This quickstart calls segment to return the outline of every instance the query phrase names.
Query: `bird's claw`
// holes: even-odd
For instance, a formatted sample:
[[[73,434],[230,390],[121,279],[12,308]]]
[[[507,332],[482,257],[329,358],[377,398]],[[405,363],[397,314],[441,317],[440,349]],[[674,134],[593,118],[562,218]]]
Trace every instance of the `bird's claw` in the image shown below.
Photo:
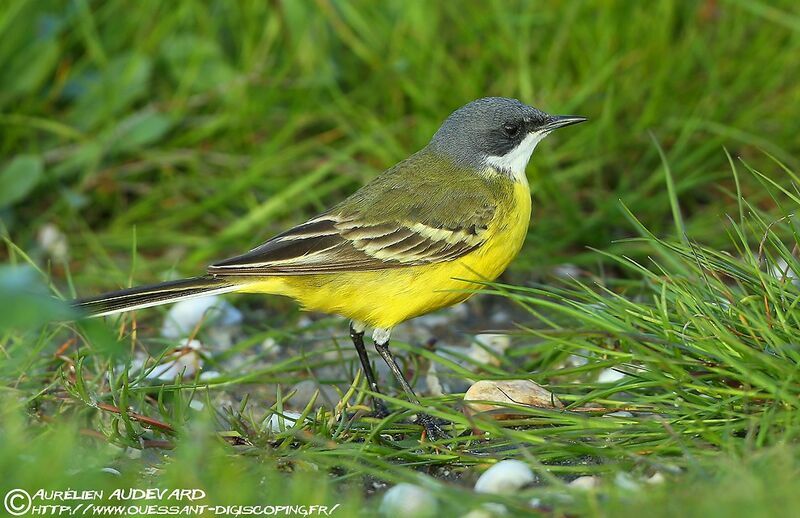
[[[444,422],[426,414],[420,414],[417,418],[417,422],[422,425],[425,431],[428,441],[434,442],[450,438],[439,425]]]
[[[376,399],[373,402],[372,408],[373,410],[371,416],[378,419],[383,419],[390,415],[390,412],[382,401]]]

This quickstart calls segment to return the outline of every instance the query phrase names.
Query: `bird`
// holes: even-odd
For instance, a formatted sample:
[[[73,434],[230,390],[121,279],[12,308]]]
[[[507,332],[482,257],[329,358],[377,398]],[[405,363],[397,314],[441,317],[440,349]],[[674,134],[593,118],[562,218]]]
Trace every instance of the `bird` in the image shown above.
[[[96,317],[170,303],[195,297],[233,292],[281,295],[294,299],[304,309],[342,316],[350,320],[349,333],[371,392],[375,416],[387,415],[363,339],[367,328],[373,328],[372,342],[410,401],[420,403],[389,349],[392,328],[405,321],[465,301],[485,283],[497,279],[520,251],[528,231],[533,203],[525,169],[537,144],[554,130],[585,121],[585,117],[551,115],[515,99],[485,96],[452,111],[425,147],[384,171],[332,208],[275,236],[247,252],[209,265],[206,275],[116,291],[72,302],[85,316]],[[435,419],[421,412],[416,419],[431,440],[447,437]]]

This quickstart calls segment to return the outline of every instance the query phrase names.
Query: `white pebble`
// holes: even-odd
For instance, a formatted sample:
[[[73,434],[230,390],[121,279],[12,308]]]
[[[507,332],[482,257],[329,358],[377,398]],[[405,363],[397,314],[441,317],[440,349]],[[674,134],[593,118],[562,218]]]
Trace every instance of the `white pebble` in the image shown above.
[[[521,461],[517,460],[504,460],[487,469],[479,478],[475,485],[475,490],[482,493],[503,494],[512,494],[528,484],[535,482],[535,477],[528,465]]]
[[[144,354],[137,352],[135,356],[130,363],[130,372],[137,372],[142,370],[145,366],[147,362],[148,356]],[[120,367],[124,369],[124,366]]]
[[[494,502],[487,502],[480,507],[471,511],[461,518],[493,518],[505,516],[508,514],[508,510],[504,505]]]
[[[220,377],[221,375],[219,372],[215,371],[205,371],[200,374],[199,380],[202,381],[209,381]]]
[[[272,413],[264,423],[263,427],[273,432],[279,432],[283,431],[281,428],[281,421],[283,421],[283,429],[293,428],[300,418],[302,414],[298,412],[290,411],[283,411],[282,416]]]
[[[630,412],[626,411],[615,411],[617,412],[612,412],[604,415],[603,417],[608,417],[627,418],[631,418],[635,416]]]
[[[233,326],[225,326],[223,327],[213,326],[207,329],[206,330],[208,337],[206,342],[216,350],[221,351],[229,349],[235,342],[236,335],[240,328],[240,326],[237,325]]]
[[[398,518],[408,517],[421,518],[438,516],[438,503],[435,497],[427,490],[421,487],[407,483],[400,483],[389,489],[384,495],[380,507],[381,514],[387,517]]]
[[[633,478],[630,474],[623,472],[618,472],[615,478],[615,484],[621,489],[632,492],[637,492],[640,488],[640,483]]]
[[[186,338],[179,341],[179,348],[186,348],[190,349],[194,351],[201,351],[203,348],[202,344],[199,340],[193,339],[190,340]]]
[[[266,358],[275,359],[282,351],[282,346],[272,337],[267,337],[261,344],[261,350],[264,354]]]
[[[296,324],[297,329],[301,329],[309,327],[314,324],[314,322],[311,318],[306,315],[302,315],[298,320]]]
[[[581,272],[580,268],[573,264],[568,263],[564,263],[555,267],[553,270],[553,275],[560,278],[567,278],[571,279],[580,277],[582,272]]]
[[[647,479],[646,482],[650,484],[659,484],[664,483],[665,479],[664,475],[660,472],[656,472],[656,473]]]
[[[182,375],[185,380],[201,370],[203,364],[203,360],[201,355],[202,345],[198,340],[189,340],[185,339],[181,341],[181,346],[171,353],[164,356],[163,362],[152,369],[147,375],[147,379],[157,379],[161,381],[171,381]]]
[[[586,490],[591,490],[598,487],[600,483],[600,479],[595,476],[582,476],[572,480],[569,484],[569,486],[577,489]]]
[[[586,357],[588,354],[588,352],[584,350],[580,350],[581,354],[572,354],[567,358],[566,363],[571,366],[578,367],[584,366],[588,363],[588,359]]]
[[[616,382],[624,378],[625,374],[613,369],[604,369],[600,374],[597,381],[600,383],[611,383]]]
[[[68,243],[67,238],[61,230],[55,225],[51,223],[47,223],[40,228],[37,234],[37,241],[44,251],[52,258],[58,260],[66,260],[68,256]]]
[[[490,317],[490,321],[494,324],[499,324],[499,325],[511,323],[512,319],[511,315],[507,312],[502,310],[497,310],[492,313]]]
[[[428,392],[432,397],[439,397],[443,395],[444,391],[441,383],[438,376],[436,364],[437,363],[431,362],[427,372],[425,376],[425,381],[427,386]]]
[[[141,458],[142,454],[142,450],[137,448],[127,447],[124,452],[126,456],[130,459],[137,459]]]
[[[502,356],[511,344],[511,340],[509,336],[504,334],[490,334],[480,334],[475,336],[475,343],[473,343],[467,355],[470,358],[478,365],[499,365],[500,363],[498,356]]]
[[[243,319],[241,312],[218,296],[209,296],[185,300],[175,303],[170,309],[164,320],[161,330],[161,335],[166,338],[177,338],[187,336],[194,332],[200,322],[207,324],[212,324],[216,327],[233,327],[241,323]]]
[[[798,285],[798,275],[796,271],[790,267],[786,261],[782,258],[779,258],[776,262],[776,264],[770,268],[771,275],[779,280],[785,280],[791,282],[796,285]]]

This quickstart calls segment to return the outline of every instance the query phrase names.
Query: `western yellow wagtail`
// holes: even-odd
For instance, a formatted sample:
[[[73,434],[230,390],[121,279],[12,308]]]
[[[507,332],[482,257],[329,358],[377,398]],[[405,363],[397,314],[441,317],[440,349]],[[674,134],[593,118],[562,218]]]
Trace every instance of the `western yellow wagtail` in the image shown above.
[[[475,100],[450,114],[426,147],[387,170],[330,210],[278,235],[246,253],[211,265],[205,276],[128,289],[77,301],[73,304],[93,317],[170,303],[189,298],[229,292],[263,293],[290,296],[306,309],[341,315],[351,320],[349,331],[371,391],[380,393],[362,338],[367,326],[372,326],[375,347],[411,401],[419,402],[389,350],[390,330],[401,322],[464,301],[479,283],[496,279],[518,253],[526,235],[531,212],[531,199],[525,169],[535,146],[553,130],[587,120],[576,116],[552,116],[514,99],[492,97]],[[444,434],[427,414],[417,417],[432,440]],[[373,398],[376,414],[386,414],[382,402]]]

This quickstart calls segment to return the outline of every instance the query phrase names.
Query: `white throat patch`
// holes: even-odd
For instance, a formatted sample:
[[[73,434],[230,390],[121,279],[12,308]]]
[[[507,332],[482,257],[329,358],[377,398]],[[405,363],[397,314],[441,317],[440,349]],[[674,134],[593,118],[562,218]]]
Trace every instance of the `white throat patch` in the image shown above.
[[[533,152],[538,143],[550,133],[546,132],[535,132],[529,134],[512,150],[502,156],[487,156],[486,163],[490,166],[496,169],[509,173],[514,180],[527,183],[527,178],[525,172],[526,167]]]

